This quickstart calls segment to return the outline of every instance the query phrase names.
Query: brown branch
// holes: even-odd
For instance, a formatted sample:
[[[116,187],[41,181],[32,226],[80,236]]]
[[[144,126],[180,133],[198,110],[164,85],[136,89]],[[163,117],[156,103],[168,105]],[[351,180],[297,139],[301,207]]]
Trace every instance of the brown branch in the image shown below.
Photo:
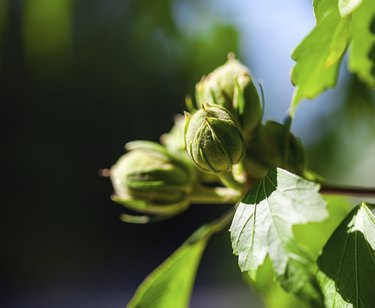
[[[375,188],[352,187],[347,186],[325,185],[323,184],[320,189],[320,193],[324,194],[333,195],[342,195],[356,197],[362,196],[363,197],[371,197],[375,198]]]

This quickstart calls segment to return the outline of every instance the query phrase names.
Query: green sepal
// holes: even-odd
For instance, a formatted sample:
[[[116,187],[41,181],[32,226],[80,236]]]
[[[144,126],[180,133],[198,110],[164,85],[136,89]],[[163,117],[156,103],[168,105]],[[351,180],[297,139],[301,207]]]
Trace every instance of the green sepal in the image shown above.
[[[187,209],[189,205],[189,203],[185,201],[178,202],[174,204],[158,204],[150,203],[146,201],[142,200],[137,200],[129,198],[123,198],[112,194],[111,198],[113,201],[124,206],[129,209],[140,213],[158,215],[167,216],[175,214],[173,213],[178,213],[183,211]]]

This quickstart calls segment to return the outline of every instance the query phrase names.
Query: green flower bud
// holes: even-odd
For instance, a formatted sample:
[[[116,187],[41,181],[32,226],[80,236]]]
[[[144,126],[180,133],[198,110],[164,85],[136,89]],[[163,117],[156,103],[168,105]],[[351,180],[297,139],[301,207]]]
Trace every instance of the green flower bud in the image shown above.
[[[161,143],[171,152],[178,155],[181,158],[186,158],[191,164],[191,161],[187,155],[185,150],[184,133],[184,129],[185,119],[183,115],[179,114],[175,116],[175,124],[168,133],[163,134],[160,138]],[[198,182],[204,185],[207,184],[212,185],[210,184],[219,183],[220,181],[216,174],[204,172],[200,169],[196,169],[197,182]]]
[[[279,123],[273,121],[269,121],[261,127],[258,132],[251,141],[247,149],[245,162],[246,168],[251,175],[256,178],[261,178],[265,176],[270,168],[280,167],[295,173],[300,174],[304,171],[305,161],[304,150],[301,141],[290,132],[288,127]]]
[[[214,105],[215,104],[222,106],[229,110],[238,120],[247,139],[250,139],[253,132],[257,129],[261,122],[262,116],[262,109],[259,97],[256,89],[252,81],[248,68],[245,66],[232,55],[229,55],[228,60],[225,64],[216,69],[208,75],[203,77],[201,81],[196,86],[196,99],[199,108],[204,104]]]
[[[208,106],[202,105],[202,109],[199,110],[192,115],[186,113],[186,117],[184,134],[185,140],[185,145],[187,153],[196,166],[207,172],[215,172],[230,171],[233,165],[239,162],[242,158],[244,154],[244,140],[239,126],[234,118],[228,110],[220,106]]]
[[[184,126],[185,120],[183,115],[179,114],[175,116],[174,125],[168,133],[163,134],[160,138],[161,143],[170,151],[173,153],[185,153],[184,134]]]
[[[113,199],[131,209],[139,212],[162,215],[171,215],[184,209],[188,206],[188,196],[192,189],[194,177],[192,169],[183,161],[171,154],[162,146],[156,143],[144,141],[135,141],[127,144],[128,153],[124,154],[110,170],[110,176],[115,192]]]

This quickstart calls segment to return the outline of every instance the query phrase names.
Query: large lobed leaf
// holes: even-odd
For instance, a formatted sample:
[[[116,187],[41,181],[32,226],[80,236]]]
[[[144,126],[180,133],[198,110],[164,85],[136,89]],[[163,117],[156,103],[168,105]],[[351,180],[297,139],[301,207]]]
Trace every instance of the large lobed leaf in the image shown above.
[[[254,278],[258,269],[264,262],[267,254],[273,265],[278,280],[285,289],[305,299],[315,302],[319,302],[320,294],[314,280],[314,267],[313,262],[305,252],[299,247],[294,239],[292,229],[293,225],[322,221],[327,217],[326,205],[319,193],[319,185],[313,183],[282,169],[278,168],[270,171],[266,177],[253,186],[240,203],[235,214],[230,230],[234,254],[239,256],[239,265],[241,270],[247,272]]]
[[[213,234],[222,230],[229,222],[233,215],[232,211],[217,221],[203,226],[193,233],[188,240],[157,268],[150,274],[138,288],[135,294],[127,306],[129,308],[183,308],[188,307],[197,269],[203,252],[209,239]]]
[[[347,217],[339,226],[335,231],[325,246],[321,255],[318,260],[319,271],[317,276],[325,297],[325,302],[326,306],[331,308],[340,307],[375,307],[375,301],[374,289],[375,283],[375,217],[367,205],[363,203],[352,210]]]
[[[375,1],[371,0],[314,0],[314,11],[317,23],[314,29],[310,32],[293,52],[292,57],[296,62],[291,75],[292,83],[296,86],[291,105],[291,114],[293,114],[298,103],[304,98],[312,99],[328,88],[334,87],[336,83],[340,65],[346,49],[350,45],[349,69],[353,72],[357,74],[362,81],[373,87],[375,86],[375,77],[372,71],[374,63],[370,56],[371,50],[375,48],[375,33],[371,32],[371,25],[374,21],[375,9]]]
[[[293,232],[294,236],[313,257],[316,260],[328,239],[333,232],[347,215],[352,207],[352,205],[345,197],[331,196],[324,196],[324,198],[327,203],[327,209],[329,213],[329,218],[321,222],[312,223],[293,226]],[[310,308],[312,307],[311,303],[306,303],[306,305],[296,299],[291,293],[284,290],[281,287],[275,280],[272,265],[269,258],[267,256],[265,263],[261,265],[256,274],[255,281],[252,279],[248,279],[249,283],[256,288],[258,292],[260,292],[267,308],[277,308],[281,307],[294,308]]]

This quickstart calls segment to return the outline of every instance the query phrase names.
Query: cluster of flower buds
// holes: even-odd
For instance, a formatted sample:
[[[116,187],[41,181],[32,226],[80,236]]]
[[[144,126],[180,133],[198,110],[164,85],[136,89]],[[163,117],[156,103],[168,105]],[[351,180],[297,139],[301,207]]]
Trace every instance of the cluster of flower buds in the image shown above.
[[[208,203],[238,200],[243,192],[254,180],[264,177],[270,168],[281,167],[300,174],[304,171],[304,152],[301,142],[289,132],[289,126],[270,121],[262,125],[263,108],[259,96],[248,69],[230,54],[226,63],[201,79],[196,85],[196,102],[188,101],[187,105],[190,113],[185,112],[185,119],[182,115],[176,116],[175,123],[170,132],[161,136],[161,144],[144,141],[129,142],[126,146],[127,151],[110,170],[110,175],[114,189],[113,200],[125,206],[129,209],[148,216],[126,216],[126,221],[138,222],[142,219],[149,221],[173,216],[188,208],[191,203]]]
[[[196,86],[196,98],[198,107],[202,107],[202,105],[219,105],[227,109],[238,121],[241,127],[243,133],[246,139],[250,139],[252,134],[260,124],[262,119],[262,108],[258,94],[253,82],[248,68],[235,58],[233,54],[229,54],[227,62],[206,76],[204,76]]]
[[[233,165],[240,163],[244,155],[247,141],[251,140],[260,125],[262,117],[262,109],[259,97],[250,75],[248,68],[235,59],[233,55],[229,55],[227,62],[203,78],[196,86],[196,109],[192,110],[192,114],[186,113],[185,134],[185,145],[187,153],[196,166],[206,172],[220,173],[225,172],[231,172]]]

